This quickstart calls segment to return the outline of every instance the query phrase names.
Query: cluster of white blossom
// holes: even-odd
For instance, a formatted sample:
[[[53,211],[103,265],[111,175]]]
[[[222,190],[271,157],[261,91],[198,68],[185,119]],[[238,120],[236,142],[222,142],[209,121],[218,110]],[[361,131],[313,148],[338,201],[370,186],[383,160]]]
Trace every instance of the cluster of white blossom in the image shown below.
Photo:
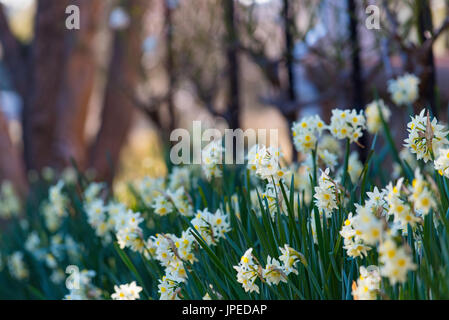
[[[439,174],[448,178],[449,178],[449,148],[440,148],[439,151],[438,157],[436,158],[434,162],[435,168],[439,173]]]
[[[320,177],[318,180],[318,185],[314,188],[315,192],[314,196],[315,200],[314,202],[319,211],[321,215],[325,215],[326,217],[330,217],[334,209],[338,209],[337,200],[338,195],[340,191],[338,188],[337,182],[332,179],[329,175],[329,167],[324,172],[323,170]]]
[[[380,290],[380,285],[381,279],[380,275],[379,266],[371,265],[366,268],[362,265],[359,270],[360,274],[359,278],[357,279],[357,283],[354,282],[353,287],[352,294],[355,300],[376,300],[378,294]]]
[[[162,194],[161,190],[165,189],[165,178],[152,178],[147,176],[137,182],[137,190],[141,199],[146,206],[150,206],[154,203],[154,199]]]
[[[259,179],[271,181],[273,179],[278,180],[282,178],[285,174],[285,170],[280,167],[280,162],[281,154],[280,150],[275,148],[271,146],[267,147],[261,144],[257,144],[252,146],[248,153],[247,157],[248,163],[248,168],[252,174],[256,175]]]
[[[432,159],[439,154],[439,150],[447,146],[449,143],[447,136],[449,132],[445,130],[445,126],[439,124],[436,118],[430,120],[430,116],[425,114],[425,108],[420,113],[420,114],[412,118],[411,122],[407,124],[408,138],[404,140],[405,146],[409,148],[412,153],[416,154],[417,160],[423,159],[425,163]]]
[[[131,210],[127,210],[120,215],[116,223],[116,237],[119,245],[122,250],[127,247],[134,251],[142,253],[145,248],[145,244],[143,240],[143,234],[142,230],[139,225],[143,220],[139,212],[134,212]]]
[[[196,260],[194,256],[193,251],[195,241],[189,229],[186,229],[182,234],[180,238],[179,238],[172,234],[158,234],[150,238],[152,248],[154,248],[154,258],[165,268],[165,276],[169,279],[178,283],[186,281],[187,275],[183,261],[188,261],[192,263]]]
[[[401,178],[394,184],[390,182],[386,189],[386,195],[385,199],[387,203],[387,215],[393,217],[393,222],[395,229],[399,229],[406,233],[407,231],[407,227],[409,224],[413,227],[419,220],[414,211],[410,203],[406,202],[406,197],[404,196],[403,183],[404,178]]]
[[[255,283],[258,278],[270,285],[277,285],[281,282],[288,282],[287,278],[290,273],[299,274],[296,268],[296,264],[300,261],[304,264],[306,264],[304,256],[286,244],[282,247],[279,248],[282,254],[276,259],[269,256],[267,258],[267,263],[263,269],[256,257],[252,254],[253,248],[248,249],[241,258],[239,264],[233,267],[237,272],[237,282],[241,283],[245,292],[255,292],[259,293],[259,286]]]
[[[180,300],[179,293],[180,290],[179,283],[170,279],[163,275],[162,279],[159,280],[158,291],[160,295],[160,300]]]
[[[119,286],[114,286],[114,288],[115,292],[110,297],[114,300],[135,300],[140,298],[140,292],[142,291],[142,287],[138,286],[137,285],[135,281],[134,281],[128,284],[123,284]]]
[[[184,216],[193,216],[193,208],[188,194],[182,185],[175,191],[168,190],[166,193],[163,193],[157,196],[152,204],[152,209],[153,207],[155,213],[161,216],[167,215],[172,212],[178,212]]]
[[[366,124],[368,132],[375,134],[381,129],[382,125],[382,118],[383,118],[385,122],[389,122],[388,121],[391,115],[391,112],[382,99],[378,99],[380,100],[375,100],[366,106],[365,110],[366,120]]]
[[[415,171],[415,177],[409,190],[410,194],[409,199],[413,204],[414,209],[419,216],[424,216],[428,214],[431,209],[435,209],[436,205],[435,196],[431,192],[431,187],[429,183],[425,179],[418,167]]]
[[[11,182],[5,180],[1,183],[0,192],[0,219],[8,219],[12,217],[16,217],[21,209],[20,201],[17,195]]]
[[[362,163],[359,159],[359,155],[356,151],[352,151],[349,156],[348,161],[347,171],[352,183],[356,183],[360,180],[359,179],[364,167]],[[338,174],[339,178],[341,179],[343,175],[343,167],[340,167]]]
[[[396,79],[392,79],[388,81],[388,92],[390,93],[392,101],[399,106],[411,105],[418,99],[419,95],[419,88],[418,88],[420,81],[415,75],[411,74],[406,74]]]
[[[205,242],[209,245],[213,245],[217,243],[220,239],[225,237],[225,233],[229,232],[231,228],[230,225],[228,215],[219,209],[214,213],[209,212],[207,208],[203,210],[198,210],[195,216],[191,221],[191,223],[195,229],[201,236]]]
[[[380,257],[381,267],[380,271],[382,275],[388,278],[392,284],[399,282],[404,282],[407,272],[415,268],[412,259],[405,246],[398,247],[393,238],[400,229],[403,235],[407,234],[408,226],[413,228],[420,220],[419,215],[426,215],[435,204],[430,191],[430,187],[424,180],[418,168],[411,186],[407,187],[403,185],[403,178],[399,179],[393,186],[392,182],[380,192],[376,186],[373,191],[367,193],[368,199],[363,206],[355,204],[357,212],[355,216],[350,213],[340,232],[344,240],[344,248],[349,257],[363,257],[372,246],[377,246]],[[360,282],[352,293],[362,299],[364,291],[368,295],[364,298],[371,298],[370,289],[359,288],[369,284]]]
[[[265,205],[265,198],[268,205],[268,209],[273,220],[277,211],[277,205],[283,213],[288,214],[287,210],[282,210],[286,207],[284,207],[284,198],[280,184],[283,183],[284,189],[287,195],[289,192],[289,190],[283,179],[278,181],[270,182],[266,184],[264,192],[261,194],[262,198],[262,201]]]
[[[29,271],[24,259],[24,254],[20,251],[16,251],[9,256],[7,260],[8,269],[10,273],[15,279],[20,280],[24,280],[28,278],[29,276]]]
[[[308,153],[314,149],[315,149],[318,139],[323,131],[327,126],[321,119],[318,115],[314,115],[316,116],[305,117],[298,122],[293,123],[292,129],[293,140],[295,147],[298,152]]]
[[[380,271],[382,276],[387,277],[392,285],[398,282],[402,283],[406,281],[406,277],[408,272],[416,269],[416,265],[413,263],[412,258],[410,254],[404,246],[398,247],[395,241],[390,238],[386,238],[380,245],[378,250],[380,255],[379,260],[382,264]]]
[[[191,229],[188,228],[178,237],[172,234],[157,234],[149,238],[146,243],[146,258],[152,257],[158,261],[164,268],[165,274],[163,278],[159,280],[158,288],[161,300],[172,300],[179,299],[179,284],[185,282],[187,279],[186,267],[184,262],[187,261],[192,264],[197,260],[194,255],[194,251],[196,242]],[[202,211],[199,210],[191,222],[194,228],[208,245],[215,245],[230,230],[230,226],[227,215],[218,210],[214,214],[205,209]]]
[[[62,283],[65,279],[65,275],[64,271],[61,267],[62,262],[68,260],[74,263],[79,260],[81,247],[69,234],[58,233],[49,237],[49,246],[44,245],[46,241],[42,241],[38,232],[35,230],[29,233],[24,245],[25,249],[32,257],[46,266],[51,270],[50,281],[56,284]]]
[[[202,166],[203,172],[207,179],[210,180],[214,177],[218,178],[222,176],[222,171],[221,167],[222,163],[224,149],[222,145],[222,141],[220,140],[210,142],[201,152],[202,162]]]
[[[349,139],[350,142],[358,142],[358,139],[363,136],[362,130],[365,129],[365,125],[366,121],[362,111],[358,114],[356,110],[349,110],[333,109],[332,111],[331,122],[329,126],[329,130],[334,137],[338,139]]]
[[[105,185],[97,183],[91,183],[86,189],[84,193],[85,202],[84,203],[84,207],[89,223],[95,231],[97,236],[101,237],[105,243],[109,243],[112,239],[111,234],[118,231],[128,223],[129,215],[132,214],[123,203],[111,201],[106,205],[103,199],[99,197]]]
[[[45,220],[46,225],[49,230],[53,232],[59,229],[63,219],[68,215],[67,208],[68,199],[66,195],[63,194],[64,182],[61,180],[54,185],[49,188],[49,196],[48,200],[43,204],[42,209]]]
[[[170,172],[168,188],[171,190],[176,190],[182,187],[186,190],[190,190],[190,170],[186,167],[174,167],[171,173]]]

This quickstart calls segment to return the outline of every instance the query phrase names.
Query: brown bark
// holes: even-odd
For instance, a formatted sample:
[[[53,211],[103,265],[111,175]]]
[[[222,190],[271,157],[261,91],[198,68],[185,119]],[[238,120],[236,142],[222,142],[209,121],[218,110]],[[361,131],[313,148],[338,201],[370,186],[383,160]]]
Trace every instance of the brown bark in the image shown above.
[[[0,184],[5,180],[10,181],[19,192],[22,196],[26,193],[27,186],[26,180],[24,172],[24,167],[21,155],[18,151],[13,145],[10,138],[8,129],[7,122],[2,112],[0,110],[0,180]]]
[[[51,150],[57,119],[56,107],[58,94],[62,88],[64,74],[63,67],[66,63],[68,55],[67,36],[65,22],[66,16],[65,11],[67,6],[71,4],[71,0],[39,0],[38,5],[35,26],[35,37],[32,50],[31,93],[29,104],[25,105],[24,133],[25,155],[28,168],[40,169],[46,165],[55,165]]]
[[[223,0],[224,18],[226,29],[226,46],[227,67],[229,88],[228,99],[228,121],[230,129],[235,129],[240,128],[240,64],[238,50],[239,44],[238,33],[236,23],[236,10],[234,0]]]
[[[55,132],[52,152],[57,163],[61,167],[69,166],[72,159],[76,162],[79,168],[84,168],[86,161],[86,148],[84,136],[85,125],[89,102],[94,84],[96,70],[95,55],[95,38],[104,6],[105,2],[102,0],[79,0],[72,3],[79,6],[81,15],[81,23],[80,30],[67,31],[67,36],[69,39],[71,48],[68,57],[61,89],[57,96],[56,107],[58,121],[55,125]]]
[[[145,13],[149,5],[149,0],[135,0],[126,2],[125,7],[130,17],[130,24],[125,30],[116,32],[114,37],[113,54],[109,68],[109,72],[102,115],[102,123],[96,140],[92,148],[90,165],[96,170],[96,179],[111,182],[118,162],[121,148],[126,141],[129,130],[132,122],[134,111],[133,102],[130,98],[133,93],[139,79],[139,73],[142,50],[142,26]]]

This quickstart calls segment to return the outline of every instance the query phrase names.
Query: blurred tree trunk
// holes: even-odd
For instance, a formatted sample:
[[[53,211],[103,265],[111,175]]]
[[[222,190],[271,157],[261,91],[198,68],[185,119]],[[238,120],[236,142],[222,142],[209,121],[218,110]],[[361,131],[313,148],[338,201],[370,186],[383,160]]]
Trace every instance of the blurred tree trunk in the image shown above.
[[[283,8],[282,13],[284,24],[285,55],[288,79],[287,96],[289,103],[295,104],[297,101],[296,86],[294,68],[294,55],[293,57],[294,43],[293,34],[292,30],[294,22],[293,15],[289,2],[291,0],[283,0]],[[298,109],[295,107],[287,112],[283,112],[283,114],[286,119],[288,123],[288,129],[292,128],[293,122],[297,120],[298,113]],[[296,162],[298,158],[298,153],[294,145],[292,135],[290,135],[292,156],[292,161]],[[285,107],[286,111],[291,108],[286,108]]]
[[[0,158],[0,184],[5,180],[10,181],[19,192],[22,196],[26,193],[27,185],[25,174],[23,160],[20,153],[13,145],[10,138],[7,123],[7,121],[0,109],[0,151],[1,149]]]
[[[425,68],[422,79],[421,88],[425,99],[431,109],[434,116],[438,116],[438,111],[436,92],[435,94],[436,86],[436,75],[434,54],[433,50],[433,46],[430,46],[427,55],[425,63]],[[429,37],[432,36],[433,28],[432,14],[429,0],[417,0],[417,10],[418,34],[421,44]]]
[[[353,107],[358,111],[363,110],[365,105],[364,96],[364,85],[362,71],[363,73],[360,55],[361,49],[359,38],[358,27],[357,6],[355,0],[347,0],[347,5],[349,17],[349,25],[350,35],[352,71],[351,77],[352,79],[352,91]],[[366,159],[366,149],[360,148],[359,152],[361,161],[364,162]],[[366,147],[367,141],[366,135],[364,135],[358,141]]]
[[[240,127],[240,77],[239,79],[240,67],[238,53],[238,48],[239,48],[236,24],[235,4],[233,0],[223,0],[224,16],[224,20],[226,28],[226,50],[229,85],[228,104],[228,122],[231,129],[236,129]]]
[[[124,6],[130,16],[130,25],[124,30],[120,31],[116,31],[114,38],[113,53],[109,68],[109,73],[103,109],[101,117],[102,121],[98,135],[92,147],[91,154],[90,164],[96,171],[96,179],[111,182],[119,159],[121,148],[126,141],[132,122],[134,111],[133,101],[129,96],[134,94],[134,90],[139,80],[139,74],[142,51],[142,26],[145,13],[149,5],[150,1],[146,0],[134,0],[132,1],[127,1]]]
[[[167,102],[169,118],[168,128],[168,132],[167,140],[169,140],[169,136],[171,132],[175,129],[175,115],[174,96],[174,92],[176,81],[176,72],[174,62],[173,35],[173,15],[172,17],[173,10],[172,6],[168,0],[165,0],[165,8],[166,40],[166,70],[168,74],[169,83],[168,85]]]
[[[52,152],[57,164],[61,168],[71,165],[71,158],[75,161],[79,168],[85,168],[87,152],[84,136],[86,119],[90,97],[94,86],[95,74],[97,69],[95,55],[95,38],[101,19],[105,2],[102,0],[79,0],[72,3],[79,6],[81,14],[81,23],[80,30],[73,31],[67,30],[66,35],[66,40],[69,52],[67,63],[64,70],[61,89],[58,93],[56,100],[56,115],[58,120],[55,124],[55,132]]]
[[[45,166],[55,164],[51,150],[58,116],[57,109],[57,95],[62,89],[64,76],[63,67],[68,59],[67,30],[65,25],[66,15],[65,11],[67,6],[71,4],[71,0],[39,0],[37,9],[35,25],[35,37],[32,49],[31,66],[31,84],[29,88],[30,98],[25,98],[24,113],[24,134],[25,156],[27,168],[40,169]]]

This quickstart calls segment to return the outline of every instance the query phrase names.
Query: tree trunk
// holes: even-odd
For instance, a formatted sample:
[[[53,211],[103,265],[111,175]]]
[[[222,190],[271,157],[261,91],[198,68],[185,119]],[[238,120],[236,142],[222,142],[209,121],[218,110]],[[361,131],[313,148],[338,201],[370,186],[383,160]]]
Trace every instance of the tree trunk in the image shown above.
[[[167,1],[165,1],[165,7],[166,41],[166,71],[168,75],[169,82],[168,87],[167,102],[169,119],[168,124],[168,134],[167,138],[169,138],[171,131],[175,129],[175,117],[174,94],[174,89],[176,81],[176,72],[174,64],[173,36],[173,20],[172,11],[173,9]]]
[[[433,47],[430,47],[425,62],[428,65],[425,65],[426,70],[423,74],[423,80],[421,85],[423,94],[426,101],[429,104],[432,111],[433,115],[437,117],[438,113],[437,98],[435,93],[436,87],[436,78],[435,61],[434,56]],[[432,15],[429,0],[417,0],[418,24],[418,32],[421,43],[423,43],[426,39],[426,33],[433,32],[433,26]]]
[[[363,110],[365,105],[364,96],[364,86],[362,72],[362,66],[360,56],[361,49],[359,39],[358,31],[358,27],[357,8],[355,0],[348,0],[347,3],[349,18],[350,26],[351,59],[352,65],[352,87],[353,107],[358,111]],[[366,149],[361,148],[360,153],[360,159],[363,163],[366,159]],[[366,134],[359,139],[359,141],[362,145],[366,146],[367,143]]]
[[[114,37],[113,54],[109,68],[109,73],[103,109],[101,117],[102,123],[97,138],[92,147],[90,164],[96,171],[96,179],[112,182],[119,158],[121,148],[126,141],[129,130],[131,126],[134,112],[133,102],[129,95],[134,94],[134,90],[139,80],[139,72],[142,53],[142,26],[146,10],[149,4],[149,0],[135,0],[126,2],[126,8],[131,17],[130,25],[124,31],[117,31]]]
[[[69,40],[70,51],[65,70],[61,89],[57,96],[56,107],[58,123],[55,123],[56,131],[54,136],[53,149],[54,158],[61,169],[70,165],[72,159],[76,162],[79,168],[84,169],[86,164],[86,158],[87,154],[84,136],[86,118],[89,102],[94,85],[96,69],[95,50],[95,38],[100,23],[105,2],[102,0],[79,0],[73,3],[79,6],[81,14],[81,23],[80,30],[71,31],[67,30],[67,37]]]
[[[71,0],[40,0],[38,3],[35,26],[35,37],[32,50],[31,65],[31,96],[24,106],[24,139],[25,155],[27,168],[38,169],[50,165],[55,165],[51,150],[56,124],[58,120],[57,109],[58,94],[62,89],[64,76],[63,67],[68,59],[67,30],[65,24],[66,15],[65,11],[67,6],[71,4]]]
[[[236,27],[235,8],[234,0],[223,0],[224,10],[224,17],[226,29],[226,43],[227,47],[226,51],[228,68],[229,89],[228,100],[228,122],[231,129],[236,129],[240,127],[240,119],[239,115],[240,109],[240,78],[239,80],[240,67],[238,55],[238,39]]]
[[[282,14],[284,22],[285,53],[287,73],[288,77],[287,92],[287,98],[289,101],[289,103],[295,103],[297,100],[296,87],[294,69],[294,56],[293,58],[294,42],[292,32],[293,20],[292,15],[292,11],[289,2],[291,0],[283,0],[283,7]],[[290,110],[288,113],[284,113],[284,117],[285,117],[288,123],[288,128],[291,129],[293,122],[297,120],[298,110],[295,108],[294,110]],[[295,162],[298,160],[298,154],[294,145],[292,135],[290,135],[292,156],[292,161]]]

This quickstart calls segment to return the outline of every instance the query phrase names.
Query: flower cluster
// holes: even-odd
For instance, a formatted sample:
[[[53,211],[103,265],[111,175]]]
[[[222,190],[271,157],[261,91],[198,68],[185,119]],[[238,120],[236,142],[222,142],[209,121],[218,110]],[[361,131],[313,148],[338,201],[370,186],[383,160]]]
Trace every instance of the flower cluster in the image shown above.
[[[449,178],[449,148],[440,148],[439,151],[438,157],[436,158],[434,162],[435,168],[439,173],[439,174],[448,178]]]
[[[406,74],[396,79],[392,79],[388,81],[388,92],[390,93],[392,101],[399,106],[410,105],[414,103],[418,99],[419,93],[419,88],[418,88],[420,81],[415,75],[411,74]]]
[[[407,225],[409,224],[413,227],[419,220],[414,211],[411,205],[406,200],[403,194],[403,178],[400,178],[394,186],[391,182],[386,188],[386,195],[385,199],[387,203],[387,215],[393,217],[393,222],[396,228],[404,231],[402,232],[407,232]]]
[[[0,218],[4,219],[8,219],[12,217],[17,216],[21,208],[19,199],[17,195],[11,182],[7,181],[2,181],[0,189]]]
[[[338,187],[336,182],[330,178],[329,173],[328,167],[325,171],[322,171],[321,175],[318,181],[318,186],[314,187],[315,192],[314,196],[315,200],[315,204],[319,210],[321,214],[323,214],[327,217],[331,216],[333,210],[338,208],[337,201],[337,197],[340,191]]]
[[[425,115],[425,108],[420,113],[420,114],[412,118],[411,122],[407,124],[408,138],[404,140],[405,146],[409,148],[412,153],[416,154],[417,160],[424,159],[422,160],[426,163],[434,158],[433,157],[439,154],[439,150],[449,144],[447,137],[448,132],[443,125],[439,124],[436,118],[430,119],[429,114]]]
[[[134,212],[131,210],[127,210],[120,215],[117,219],[116,226],[116,237],[121,250],[128,246],[131,250],[139,252],[143,252],[145,244],[142,238],[143,237],[142,230],[139,225],[143,220],[139,212]]]
[[[68,200],[66,196],[63,193],[64,182],[61,180],[55,185],[50,187],[49,192],[49,196],[48,201],[44,203],[42,208],[47,228],[51,231],[56,231],[60,227],[63,218],[67,216],[68,214],[66,207]]]
[[[194,250],[196,242],[191,229],[189,228],[182,232],[181,237],[177,237],[172,234],[157,234],[149,238],[146,244],[146,249],[147,257],[153,257],[164,267],[165,273],[158,286],[160,299],[167,300],[174,300],[179,298],[179,284],[187,281],[187,274],[184,262],[187,261],[192,264],[196,261],[194,254]],[[198,211],[191,223],[204,240],[210,245],[215,244],[230,230],[230,226],[227,215],[222,213],[221,210],[217,210],[215,214],[210,213],[207,209],[202,211]]]
[[[225,237],[226,232],[230,231],[230,225],[228,215],[224,213],[219,209],[214,213],[209,212],[207,208],[203,210],[198,210],[195,216],[191,221],[191,223],[195,229],[201,236],[208,245],[212,245],[217,243],[220,239]]]
[[[360,267],[360,275],[358,279],[356,285],[354,281],[353,287],[352,294],[355,300],[376,300],[378,294],[380,290],[380,284],[381,280],[379,268],[375,265],[371,265],[366,268],[363,266]]]
[[[366,121],[362,111],[358,114],[356,110],[349,110],[333,109],[332,111],[331,122],[329,126],[329,129],[332,135],[338,139],[349,139],[350,142],[358,142],[358,140],[363,134],[362,130],[365,129],[365,123]]]
[[[407,272],[415,268],[412,259],[405,246],[399,247],[393,239],[397,231],[401,230],[403,235],[407,234],[408,226],[413,227],[420,220],[416,213],[426,214],[434,204],[431,198],[429,187],[417,169],[415,177],[411,187],[407,188],[403,185],[403,178],[399,179],[394,186],[391,182],[382,192],[376,188],[367,194],[369,198],[363,206],[355,204],[358,214],[354,216],[350,213],[340,232],[344,240],[344,247],[349,257],[363,257],[372,246],[378,245],[378,252],[380,256],[381,267],[380,271],[382,275],[388,278],[393,285],[397,282],[404,282]],[[355,295],[360,296],[365,289],[360,289],[361,283],[354,289]],[[423,206],[421,196],[426,198]],[[411,205],[407,200],[413,201]],[[392,221],[388,217],[393,217]]]
[[[95,229],[96,235],[102,238],[107,244],[112,240],[111,233],[113,232],[117,232],[128,224],[128,220],[132,220],[132,211],[127,210],[126,206],[122,203],[112,201],[107,204],[99,196],[103,188],[103,184],[91,183],[86,190],[84,194],[85,199],[84,208],[88,219],[88,223]],[[135,219],[137,219],[135,213],[134,215]]]
[[[16,251],[8,257],[8,268],[11,275],[18,280],[23,280],[28,278],[29,276],[29,271],[24,260],[24,256],[23,252],[17,251]]]
[[[280,168],[280,160],[281,154],[279,150],[271,146],[269,147],[263,146],[265,145],[255,144],[249,151],[247,156],[248,162],[248,168],[252,174],[255,174],[259,179],[271,181],[271,179],[279,180],[284,176],[285,172],[284,170]]]
[[[282,179],[274,182],[270,182],[266,184],[264,192],[262,194],[262,199],[267,201],[268,205],[268,209],[273,219],[275,218],[275,214],[277,211],[278,204],[281,209],[284,208],[284,198],[280,184],[283,183],[284,188],[286,193],[289,192],[288,188]],[[289,213],[286,211],[282,211],[286,214]]]
[[[157,196],[161,195],[161,190],[165,190],[165,180],[162,178],[152,178],[147,176],[137,182],[137,189],[140,197],[146,206],[151,206],[154,200]]]
[[[300,122],[293,123],[292,130],[293,140],[295,147],[298,152],[308,153],[314,149],[316,145],[318,139],[322,132],[326,127],[325,123],[321,119],[318,115],[303,118]]]
[[[193,249],[194,239],[189,230],[185,230],[180,238],[178,238],[174,235],[170,234],[158,234],[150,238],[152,248],[154,248],[154,256],[164,268],[166,278],[178,283],[186,281],[187,275],[183,261],[184,260],[193,263],[195,260],[193,253]]]
[[[363,165],[361,161],[359,160],[359,156],[357,152],[351,152],[351,153],[348,160],[348,165],[347,170],[350,178],[353,183],[355,183],[360,180],[359,179],[363,169]],[[343,168],[341,168],[341,177],[343,174]]]
[[[179,212],[183,216],[193,216],[193,209],[188,195],[185,191],[183,185],[174,192],[168,189],[167,193],[157,196],[154,200],[152,207],[155,213],[161,216],[163,216],[175,211]]]
[[[382,125],[382,118],[383,118],[385,122],[389,122],[388,121],[391,115],[391,112],[382,99],[373,101],[366,106],[365,110],[366,120],[366,124],[368,132],[375,134],[381,129]]]
[[[413,204],[415,210],[419,216],[424,216],[428,214],[432,208],[434,209],[436,208],[436,204],[434,196],[431,192],[431,188],[428,182],[426,181],[421,173],[419,167],[415,171],[415,177],[413,181],[412,180],[412,185],[410,189],[410,194],[409,199]]]
[[[255,282],[259,276],[261,278],[261,268],[259,264],[255,262],[255,258],[252,253],[253,248],[249,248],[244,254],[241,258],[238,265],[233,267],[237,272],[237,281],[242,284],[243,287],[246,292],[255,292],[259,293],[259,287]]]
[[[365,239],[372,243],[377,241],[381,235],[381,230],[377,219],[370,211],[368,206],[357,206],[357,213],[354,217],[351,212],[345,221],[340,233],[344,240],[344,248],[348,256],[353,257],[362,257],[367,255],[367,251],[372,249],[364,243],[363,239]]]
[[[182,187],[186,190],[190,190],[190,172],[188,168],[186,167],[174,167],[171,173],[170,172],[168,188],[171,190],[176,190]]]
[[[218,178],[222,176],[222,170],[220,166],[222,164],[222,160],[224,149],[222,145],[222,140],[216,140],[218,141],[213,141],[208,144],[202,151],[201,155],[202,159],[202,168],[205,175],[208,180],[210,180],[214,177]]]
[[[174,281],[169,279],[165,276],[164,276],[159,280],[158,291],[160,295],[160,300],[180,300],[179,295],[178,295],[180,290],[179,285],[178,283]]]
[[[115,292],[110,297],[114,300],[135,300],[140,298],[140,294],[138,294],[142,291],[142,287],[138,286],[137,286],[135,281],[132,282],[128,284],[123,284],[119,286],[114,286],[114,288]]]
[[[405,282],[408,271],[416,269],[416,265],[412,261],[411,257],[404,246],[398,247],[395,242],[395,241],[390,238],[388,238],[382,242],[379,247],[380,261],[383,264],[380,271],[382,276],[388,277],[392,285],[398,282]]]
[[[287,282],[287,278],[290,273],[299,274],[296,268],[296,264],[300,261],[304,264],[306,264],[304,256],[286,244],[282,247],[279,248],[282,254],[278,259],[268,256],[265,268],[262,267],[257,259],[252,253],[253,248],[248,249],[241,258],[239,264],[233,267],[237,272],[237,281],[242,284],[242,286],[246,292],[255,292],[259,293],[259,286],[255,283],[258,278],[270,285],[277,285],[281,282]]]

